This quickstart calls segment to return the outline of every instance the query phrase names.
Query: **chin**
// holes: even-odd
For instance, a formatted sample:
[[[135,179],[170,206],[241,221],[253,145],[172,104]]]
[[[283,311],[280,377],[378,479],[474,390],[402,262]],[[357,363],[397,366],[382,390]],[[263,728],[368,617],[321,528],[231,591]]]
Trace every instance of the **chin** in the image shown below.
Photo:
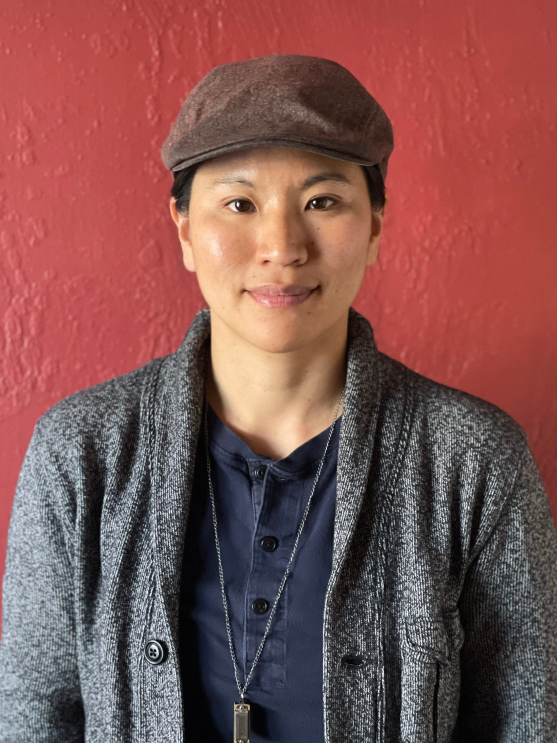
[[[235,329],[237,333],[252,345],[264,352],[271,353],[285,353],[297,350],[311,343],[319,333],[320,324],[317,318],[311,315],[296,315],[292,313],[282,313],[271,310],[268,317],[256,316],[252,315],[244,322],[239,322]]]
[[[290,353],[298,350],[309,344],[298,338],[282,342],[278,341],[271,341],[267,339],[254,338],[249,340],[251,344],[262,352],[272,354]]]

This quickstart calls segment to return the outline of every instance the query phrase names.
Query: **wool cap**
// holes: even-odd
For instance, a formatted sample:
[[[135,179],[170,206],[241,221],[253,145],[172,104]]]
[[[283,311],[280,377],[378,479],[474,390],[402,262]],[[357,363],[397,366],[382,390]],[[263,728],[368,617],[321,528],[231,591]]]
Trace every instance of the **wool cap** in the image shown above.
[[[162,148],[161,154],[165,166],[174,173],[207,159],[247,147],[267,145],[276,145],[300,148],[366,166],[376,166],[386,177],[388,160],[394,145],[392,125],[384,110],[352,73],[335,61],[319,57],[291,54],[275,54],[216,66],[192,89],[181,109]]]

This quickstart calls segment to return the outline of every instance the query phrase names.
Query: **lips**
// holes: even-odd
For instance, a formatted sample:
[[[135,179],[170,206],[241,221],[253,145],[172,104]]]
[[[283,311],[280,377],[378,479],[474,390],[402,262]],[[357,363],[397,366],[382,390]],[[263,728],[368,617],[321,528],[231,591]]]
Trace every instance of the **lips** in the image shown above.
[[[270,284],[265,284],[246,290],[249,295],[261,306],[269,308],[288,308],[301,304],[314,294],[316,287],[292,284],[288,285]]]

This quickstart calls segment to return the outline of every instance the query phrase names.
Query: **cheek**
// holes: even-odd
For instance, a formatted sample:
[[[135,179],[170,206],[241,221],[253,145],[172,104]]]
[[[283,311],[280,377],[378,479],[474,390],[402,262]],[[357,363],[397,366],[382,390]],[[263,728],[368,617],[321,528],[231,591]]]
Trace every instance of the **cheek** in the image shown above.
[[[192,245],[197,266],[205,273],[216,274],[223,277],[233,273],[236,268],[241,265],[243,258],[243,251],[242,246],[246,244],[228,226],[210,224],[202,226],[192,234]]]
[[[361,219],[342,224],[334,225],[330,231],[321,231],[320,240],[323,250],[323,256],[331,268],[340,272],[352,270],[359,266],[365,267],[369,240],[369,230],[363,229]]]

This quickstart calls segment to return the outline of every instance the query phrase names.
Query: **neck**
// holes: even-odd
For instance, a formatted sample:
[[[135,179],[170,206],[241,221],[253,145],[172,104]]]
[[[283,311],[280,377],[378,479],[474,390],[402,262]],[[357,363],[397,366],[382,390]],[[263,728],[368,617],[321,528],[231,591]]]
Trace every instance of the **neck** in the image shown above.
[[[302,348],[282,353],[273,353],[261,350],[240,337],[211,312],[211,341],[206,383],[207,400],[219,417],[257,453],[277,459],[283,458],[306,441],[331,426],[346,379],[346,352],[348,321],[348,313],[325,333]],[[344,411],[341,402],[337,417]]]

